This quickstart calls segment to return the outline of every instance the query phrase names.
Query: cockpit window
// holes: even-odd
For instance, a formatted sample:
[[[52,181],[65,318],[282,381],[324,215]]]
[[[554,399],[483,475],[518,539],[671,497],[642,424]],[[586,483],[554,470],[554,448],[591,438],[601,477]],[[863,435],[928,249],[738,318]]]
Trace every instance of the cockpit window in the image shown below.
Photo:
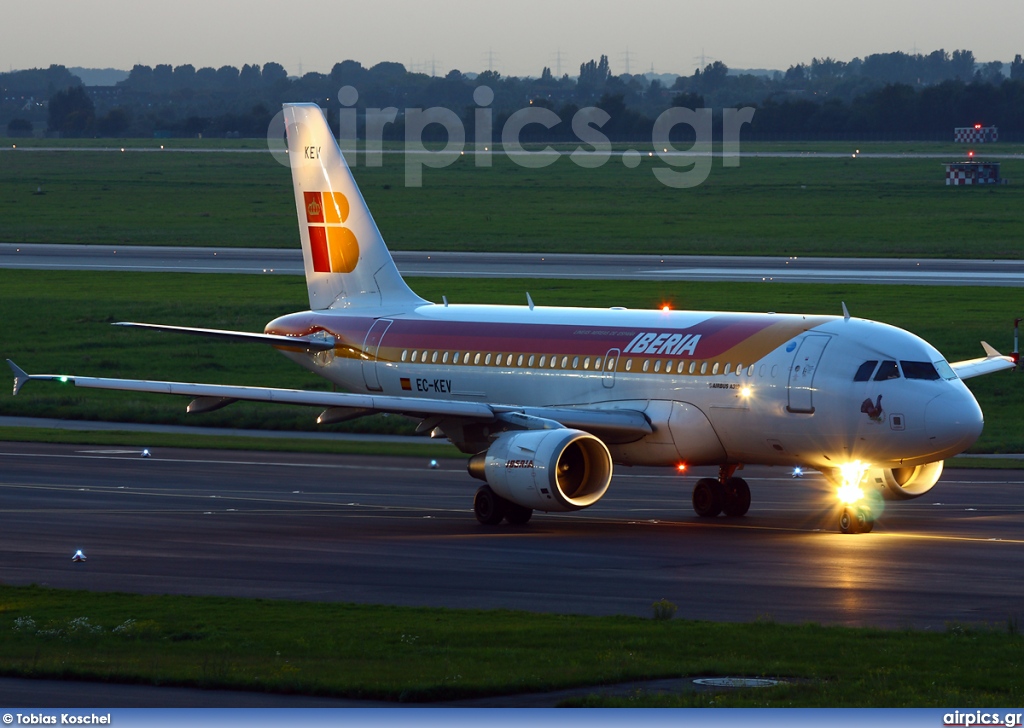
[[[940,378],[935,366],[930,362],[902,361],[900,363],[904,376],[908,379],[931,380],[937,380]]]
[[[899,370],[896,362],[891,360],[887,360],[882,362],[874,378],[875,381],[882,381],[900,378]]]
[[[878,363],[878,360],[870,360],[865,362],[860,366],[855,375],[854,381],[859,382],[869,381],[874,370]]]
[[[958,376],[948,363],[944,360],[940,360],[933,363],[941,379],[950,380],[958,379]]]

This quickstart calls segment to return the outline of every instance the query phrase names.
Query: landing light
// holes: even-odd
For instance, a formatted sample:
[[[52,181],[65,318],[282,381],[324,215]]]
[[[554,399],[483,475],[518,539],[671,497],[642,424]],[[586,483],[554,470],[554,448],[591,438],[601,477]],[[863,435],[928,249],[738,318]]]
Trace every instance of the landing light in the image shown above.
[[[843,465],[839,468],[842,484],[838,487],[837,495],[841,502],[848,504],[856,503],[865,497],[860,485],[869,467],[860,461],[854,461]]]
[[[752,391],[751,387],[747,386],[743,386],[739,391],[740,397],[745,399],[750,397],[752,395]]]
[[[792,476],[794,478],[802,478],[804,474],[803,470],[800,466],[793,467]]]

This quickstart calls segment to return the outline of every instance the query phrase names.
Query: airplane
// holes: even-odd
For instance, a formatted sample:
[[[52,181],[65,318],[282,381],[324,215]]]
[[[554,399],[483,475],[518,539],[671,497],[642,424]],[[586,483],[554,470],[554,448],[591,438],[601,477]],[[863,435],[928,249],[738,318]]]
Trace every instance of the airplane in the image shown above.
[[[945,459],[966,450],[981,433],[984,415],[964,379],[1015,367],[1015,361],[982,342],[985,357],[951,363],[921,337],[884,323],[851,317],[844,302],[842,315],[827,315],[558,307],[522,306],[433,304],[414,293],[401,277],[320,108],[314,104],[285,104],[283,110],[310,310],[280,316],[258,333],[129,322],[114,325],[269,345],[312,372],[349,391],[334,392],[26,373],[11,361],[15,395],[28,380],[71,382],[78,387],[164,393],[191,397],[188,413],[210,412],[240,400],[322,406],[317,423],[331,424],[383,411],[420,419],[417,432],[448,439],[469,457],[468,474],[483,481],[472,502],[476,519],[483,525],[525,524],[535,511],[573,512],[596,504],[610,489],[614,465],[671,467],[718,466],[718,478],[699,478],[692,492],[692,507],[701,518],[745,516],[752,500],[747,482],[735,473],[746,464],[817,468],[835,487],[842,503],[838,529],[846,534],[871,531],[881,500],[919,498],[938,483]]]

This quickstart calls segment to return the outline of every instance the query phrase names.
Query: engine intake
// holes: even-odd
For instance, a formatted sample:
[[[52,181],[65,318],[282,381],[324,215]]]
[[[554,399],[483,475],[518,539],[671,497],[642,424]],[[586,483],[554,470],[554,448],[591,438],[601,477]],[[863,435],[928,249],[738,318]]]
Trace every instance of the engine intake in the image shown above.
[[[907,500],[919,497],[931,490],[937,482],[943,470],[943,461],[939,461],[917,466],[887,469],[875,469],[869,470],[866,476],[866,484],[870,487],[879,489],[883,497],[890,500]]]
[[[527,508],[552,512],[574,511],[591,506],[603,497],[610,485],[613,467],[609,451],[601,440],[586,432],[570,429],[514,431],[500,435],[487,451],[473,456],[468,463],[468,471],[474,477],[486,481],[499,496]]]

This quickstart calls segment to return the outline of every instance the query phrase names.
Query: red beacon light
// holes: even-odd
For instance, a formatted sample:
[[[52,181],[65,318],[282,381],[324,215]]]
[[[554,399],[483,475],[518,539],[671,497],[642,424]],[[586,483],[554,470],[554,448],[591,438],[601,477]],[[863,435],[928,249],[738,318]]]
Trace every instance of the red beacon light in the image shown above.
[[[661,308],[661,311],[665,313],[670,312],[671,308],[669,304],[663,304]]]
[[[974,156],[974,151],[972,150],[968,152],[968,156],[969,158],[973,158]]]
[[[681,474],[686,472],[687,471],[687,467],[686,463],[682,462],[681,462],[676,465],[677,472]]]

